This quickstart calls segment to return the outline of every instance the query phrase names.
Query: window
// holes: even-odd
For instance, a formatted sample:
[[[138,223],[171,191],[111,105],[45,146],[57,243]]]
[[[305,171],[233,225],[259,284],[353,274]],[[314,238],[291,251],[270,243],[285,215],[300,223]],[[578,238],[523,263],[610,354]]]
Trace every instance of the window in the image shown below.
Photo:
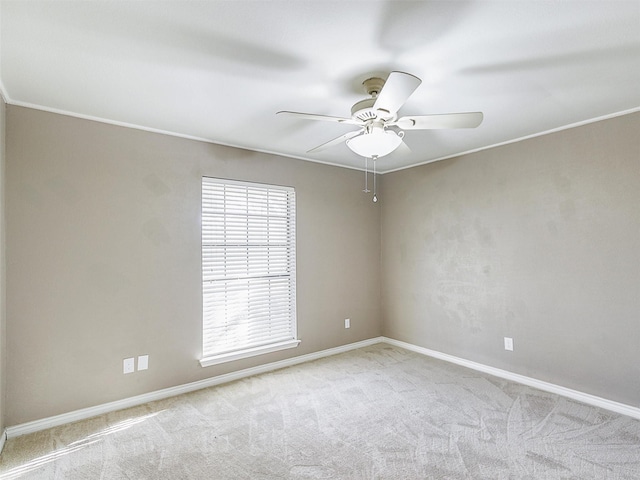
[[[202,367],[297,346],[295,297],[295,192],[293,188],[241,182],[204,177],[202,181],[202,268],[203,290],[203,350]]]

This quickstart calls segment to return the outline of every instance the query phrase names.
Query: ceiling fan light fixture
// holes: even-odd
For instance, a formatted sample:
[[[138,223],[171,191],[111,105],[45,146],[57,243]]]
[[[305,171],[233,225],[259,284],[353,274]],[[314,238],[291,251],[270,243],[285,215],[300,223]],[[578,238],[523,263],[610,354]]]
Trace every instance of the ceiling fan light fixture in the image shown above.
[[[382,128],[373,128],[370,132],[357,136],[347,141],[347,145],[352,151],[358,155],[369,158],[375,157],[379,158],[388,155],[398,148],[402,142],[402,137],[395,132],[390,130],[386,130]]]

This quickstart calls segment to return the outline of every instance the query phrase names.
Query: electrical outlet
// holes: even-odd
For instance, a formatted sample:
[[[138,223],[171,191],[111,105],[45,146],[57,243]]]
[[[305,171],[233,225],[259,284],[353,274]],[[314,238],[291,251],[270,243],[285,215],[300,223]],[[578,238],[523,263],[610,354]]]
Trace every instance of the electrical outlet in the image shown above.
[[[135,360],[132,356],[132,358],[127,358],[123,360],[123,373],[126,374],[133,373],[135,370]]]
[[[513,339],[509,337],[504,337],[504,346],[505,350],[509,351],[513,351],[514,347],[513,346]]]
[[[149,355],[141,355],[143,356],[138,356],[138,371],[142,370],[146,370],[148,369],[148,365]]]
[[[351,328],[350,327],[350,319],[348,318],[344,320],[344,325],[345,329]]]

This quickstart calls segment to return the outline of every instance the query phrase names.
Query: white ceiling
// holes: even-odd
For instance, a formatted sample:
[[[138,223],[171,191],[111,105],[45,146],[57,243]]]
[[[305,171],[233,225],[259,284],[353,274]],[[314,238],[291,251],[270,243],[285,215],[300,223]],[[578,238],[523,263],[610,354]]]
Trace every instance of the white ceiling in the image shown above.
[[[377,162],[383,172],[432,161],[640,108],[640,1],[348,1],[309,0],[215,1],[1,1],[0,74],[2,92],[8,103],[64,113],[314,161],[360,168],[364,161],[343,144],[312,155],[305,151],[357,127],[274,115],[280,109],[349,117],[351,105],[367,96],[360,84],[366,78],[400,69],[424,80],[400,111],[400,115],[484,111],[484,121],[478,129],[407,131],[405,139],[412,153],[395,152]]]

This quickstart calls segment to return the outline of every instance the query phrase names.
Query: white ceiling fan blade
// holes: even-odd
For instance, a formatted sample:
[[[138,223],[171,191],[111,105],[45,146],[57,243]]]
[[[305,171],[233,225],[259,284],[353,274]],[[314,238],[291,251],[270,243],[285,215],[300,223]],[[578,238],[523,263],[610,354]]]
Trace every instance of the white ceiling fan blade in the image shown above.
[[[402,72],[395,71],[390,73],[382,89],[378,94],[374,104],[373,109],[382,111],[392,115],[396,113],[402,106],[417,88],[421,84],[421,80],[417,76]]]
[[[285,114],[290,116],[294,116],[298,118],[313,120],[328,121],[332,122],[349,124],[362,125],[362,122],[357,121],[350,118],[339,117],[323,115],[298,112],[286,111],[280,111],[275,114]]]
[[[465,113],[435,114],[431,115],[413,116],[405,116],[390,124],[398,127],[404,130],[437,129],[470,128],[474,128],[480,125],[483,120],[483,112],[467,112]]]
[[[307,151],[307,153],[311,153],[318,152],[339,144],[357,136],[361,134],[363,130],[358,130],[356,131],[352,131],[333,139],[318,146],[312,149]]]

